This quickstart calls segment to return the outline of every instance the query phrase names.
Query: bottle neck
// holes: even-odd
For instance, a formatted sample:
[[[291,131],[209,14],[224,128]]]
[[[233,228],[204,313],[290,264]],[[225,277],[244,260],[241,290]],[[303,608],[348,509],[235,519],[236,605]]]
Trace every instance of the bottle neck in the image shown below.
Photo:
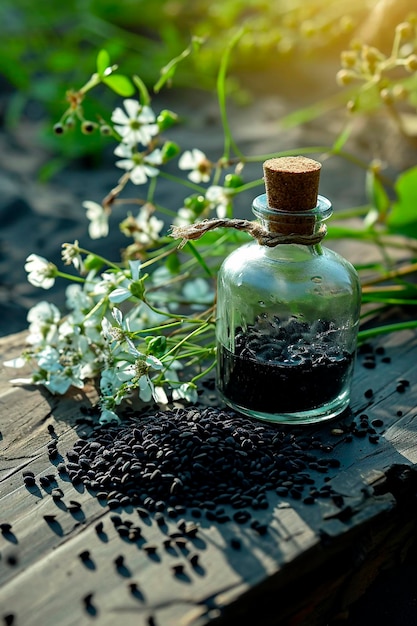
[[[306,245],[314,245],[308,242],[308,238],[319,234],[324,221],[328,219],[332,213],[332,207],[330,201],[326,198],[322,196],[318,196],[317,206],[313,209],[305,211],[283,211],[268,207],[266,193],[255,198],[252,208],[253,213],[258,219],[264,228],[271,232],[284,237],[284,243],[278,245],[286,245],[284,236],[288,235],[288,243]],[[317,239],[314,244],[317,244]]]

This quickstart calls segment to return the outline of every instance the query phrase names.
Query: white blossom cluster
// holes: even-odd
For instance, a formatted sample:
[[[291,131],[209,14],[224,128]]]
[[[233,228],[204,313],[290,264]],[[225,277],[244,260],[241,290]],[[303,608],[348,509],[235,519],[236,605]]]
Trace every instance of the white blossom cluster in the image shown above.
[[[180,374],[184,367],[180,356],[186,354],[192,361],[200,348],[182,334],[168,340],[164,329],[187,320],[183,313],[185,306],[191,314],[209,309],[214,303],[214,288],[205,277],[185,273],[185,279],[176,280],[164,264],[156,264],[152,272],[142,272],[142,262],[137,258],[116,264],[98,257],[97,269],[90,269],[86,259],[95,254],[81,248],[77,242],[63,244],[63,261],[77,270],[79,276],[61,272],[56,265],[36,254],[29,254],[25,266],[30,284],[46,289],[52,288],[56,279],[62,277],[73,281],[66,289],[66,313],[62,314],[54,304],[42,300],[28,312],[28,349],[19,357],[4,364],[17,369],[29,362],[34,370],[29,378],[13,378],[12,383],[42,385],[54,394],[65,394],[70,387],[83,388],[88,380],[96,379],[100,393],[101,423],[117,420],[118,407],[125,399],[137,397],[146,403],[153,400],[161,405],[176,400],[197,401],[197,386],[194,381],[184,382]],[[112,114],[113,133],[119,142],[113,153],[119,158],[114,164],[124,172],[118,183],[118,192],[130,181],[134,186],[143,185],[159,176],[164,163],[180,153],[180,149],[170,142],[161,145],[162,113],[157,117],[150,106],[128,97]],[[178,169],[184,171],[197,192],[184,200],[184,206],[169,210],[174,225],[190,224],[207,217],[214,211],[220,218],[229,214],[235,189],[209,182],[218,179],[221,166],[214,178],[215,166],[200,149],[185,150],[179,157]],[[154,215],[155,208],[151,202],[145,201],[136,216],[130,215],[119,227],[131,237],[144,259],[148,249],[158,249],[163,238],[164,221]],[[89,224],[88,230],[91,240],[109,235],[110,204],[86,200],[83,204]],[[189,335],[198,341],[199,324]],[[211,358],[215,360],[215,349],[211,347]]]

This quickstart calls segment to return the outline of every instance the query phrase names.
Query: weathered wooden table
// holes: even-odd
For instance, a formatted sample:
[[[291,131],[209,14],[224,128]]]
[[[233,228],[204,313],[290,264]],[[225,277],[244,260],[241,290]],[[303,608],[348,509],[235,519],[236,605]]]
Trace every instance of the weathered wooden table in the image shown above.
[[[115,514],[88,492],[63,479],[46,452],[53,431],[62,457],[80,435],[82,408],[95,401],[94,390],[69,394],[64,398],[54,397],[38,389],[13,387],[8,381],[13,371],[0,369],[0,623],[22,626],[144,624],[162,626],[221,624],[239,624],[243,618],[250,624],[320,625],[329,623],[363,593],[381,570],[402,560],[416,539],[417,517],[417,333],[405,331],[372,343],[376,368],[365,367],[366,353],[357,357],[350,413],[341,419],[312,430],[331,446],[340,466],[322,475],[318,469],[309,469],[318,489],[329,484],[342,498],[317,497],[313,504],[269,492],[269,508],[255,512],[258,520],[268,528],[259,534],[249,523],[215,523],[203,518],[196,520],[199,532],[168,550],[161,548],[168,534],[179,530],[174,519],[164,529],[151,518],[142,521],[134,509],[116,511],[125,520],[142,527],[142,542],[119,534],[110,516]],[[25,335],[19,334],[0,339],[0,362],[19,354]],[[36,475],[36,488],[24,486],[22,474],[29,470]],[[53,487],[62,489],[63,497],[55,500],[50,493]],[[144,543],[159,546],[154,555],[143,548]],[[360,427],[364,414],[368,416],[368,429]],[[198,554],[198,564],[190,562],[190,554]],[[82,508],[72,507],[70,501],[78,501]],[[103,522],[102,532],[97,532],[97,522]],[[49,481],[40,481],[41,476],[49,476]]]

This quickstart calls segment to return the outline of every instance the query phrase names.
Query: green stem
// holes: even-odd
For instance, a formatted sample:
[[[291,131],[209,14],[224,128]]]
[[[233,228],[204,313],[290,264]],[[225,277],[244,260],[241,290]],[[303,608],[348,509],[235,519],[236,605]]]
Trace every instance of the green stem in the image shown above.
[[[75,282],[84,283],[85,281],[85,279],[81,277],[76,276],[57,270],[56,275],[57,277],[64,278],[68,279]]]
[[[92,255],[99,260],[104,264],[117,270],[120,270],[120,266],[116,264],[104,257],[100,255],[83,248],[78,248],[79,252],[88,255]]]
[[[228,161],[230,157],[230,153],[232,144],[236,152],[241,155],[233,140],[226,108],[226,79],[230,56],[232,50],[244,33],[244,29],[240,29],[230,41],[221,60],[217,81],[217,90],[219,107],[224,136],[224,140],[223,159]]]
[[[368,340],[381,334],[386,334],[400,331],[404,330],[417,328],[417,320],[412,320],[412,321],[389,324],[371,329],[359,331],[358,336],[358,342],[362,343],[363,342]]]
[[[197,375],[192,378],[190,382],[190,383],[195,384],[197,381],[205,376],[216,367],[217,359],[214,359],[214,360],[211,365],[207,367],[207,368]]]

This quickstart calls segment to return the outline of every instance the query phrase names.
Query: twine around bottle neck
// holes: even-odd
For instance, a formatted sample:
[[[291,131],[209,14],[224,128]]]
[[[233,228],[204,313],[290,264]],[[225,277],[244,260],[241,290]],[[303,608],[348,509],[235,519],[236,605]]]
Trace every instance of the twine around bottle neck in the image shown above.
[[[246,232],[250,235],[262,246],[273,247],[283,244],[318,245],[326,235],[327,229],[326,224],[321,224],[317,230],[311,234],[271,232],[257,221],[253,221],[242,219],[214,218],[205,220],[190,225],[182,226],[172,226],[170,236],[181,241],[178,247],[181,248],[189,241],[199,239],[206,233],[211,230],[218,228],[232,228],[237,230]]]

